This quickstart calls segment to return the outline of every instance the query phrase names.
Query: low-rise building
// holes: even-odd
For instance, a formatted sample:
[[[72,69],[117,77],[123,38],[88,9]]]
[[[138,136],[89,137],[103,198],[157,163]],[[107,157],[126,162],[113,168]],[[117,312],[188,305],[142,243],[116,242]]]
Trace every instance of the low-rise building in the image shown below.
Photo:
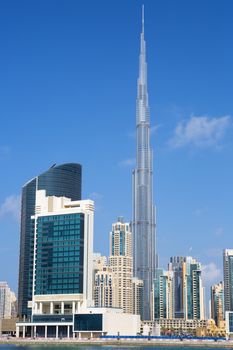
[[[198,328],[203,328],[207,326],[207,320],[188,320],[176,318],[177,319],[156,319],[153,321],[143,321],[141,325],[141,332],[143,332],[143,327],[146,323],[150,328],[150,333],[151,335],[156,324],[160,325],[161,334],[163,335],[170,334],[187,334],[196,335],[196,332]]]
[[[76,337],[81,338],[94,337],[98,337],[101,335],[106,335],[133,336],[137,335],[140,331],[140,316],[124,313],[122,309],[112,308],[86,308],[81,309],[79,313],[74,315],[74,332]]]

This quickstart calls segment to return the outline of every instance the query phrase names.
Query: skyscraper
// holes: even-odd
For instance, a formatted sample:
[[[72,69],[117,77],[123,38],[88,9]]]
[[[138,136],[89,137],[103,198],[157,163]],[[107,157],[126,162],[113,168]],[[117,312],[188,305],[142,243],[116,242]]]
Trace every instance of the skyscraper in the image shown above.
[[[135,277],[133,277],[132,282],[132,294],[133,310],[133,314],[136,314],[142,316],[143,310],[143,281]]]
[[[218,327],[220,327],[222,322],[224,319],[224,291],[223,284],[224,283],[220,282],[219,283],[212,286],[211,287],[211,318],[214,319],[215,323]]]
[[[33,266],[34,240],[34,228],[30,217],[35,214],[35,210],[36,190],[45,189],[47,196],[65,196],[73,200],[81,200],[81,177],[82,169],[80,164],[70,163],[57,166],[53,165],[50,169],[29,181],[24,185],[22,190],[21,213],[20,249],[19,273],[18,290],[18,310],[20,318],[24,316],[29,317],[30,315],[30,310],[28,307],[28,301],[32,299],[32,288]]]
[[[133,216],[132,221],[133,243],[134,271],[134,276],[142,280],[144,285],[143,300],[143,320],[150,320],[152,315],[151,304],[151,293],[155,270],[155,209],[153,205],[153,180],[152,151],[150,143],[150,118],[147,87],[147,74],[146,51],[146,45],[144,37],[144,6],[142,9],[142,27],[140,48],[139,71],[139,76],[137,86],[136,117],[137,148],[136,167],[133,172]]]
[[[173,292],[174,296],[173,317],[176,318],[184,318],[184,294],[183,296],[184,291],[183,286],[185,277],[183,271],[183,264],[185,260],[185,258],[180,256],[170,257],[170,261],[168,265],[168,269],[169,271],[173,271]]]
[[[31,220],[34,221],[34,235],[35,239],[33,265],[33,288],[32,299],[29,304],[32,309],[32,315],[31,322],[22,322],[17,325],[23,328],[23,333],[28,332],[32,335],[34,329],[34,336],[57,336],[61,333],[68,337],[72,327],[73,314],[79,311],[80,307],[92,305],[93,251],[93,232],[94,210],[94,202],[90,200],[73,201],[66,197],[46,196],[46,190],[40,190],[36,192],[36,207],[35,214]]]
[[[223,262],[224,282],[224,299],[225,311],[233,311],[233,249],[225,249],[223,252]]]
[[[200,320],[204,319],[204,289],[202,283],[201,268],[201,264],[195,259],[189,256],[187,257],[174,257],[170,258],[170,262],[168,266],[169,271],[173,271],[173,317],[175,318]]]
[[[94,303],[96,307],[112,307],[114,306],[115,294],[116,290],[115,279],[116,281],[115,275],[112,271],[112,269],[108,266],[103,266],[102,269],[98,270],[95,275],[94,286]]]
[[[155,277],[153,287],[153,293],[154,315],[154,319],[160,319],[165,318],[172,319],[173,315],[173,272],[169,271],[164,271],[163,269],[157,268],[155,271]]]
[[[112,226],[112,230],[110,233],[110,250],[109,265],[115,277],[115,285],[116,291],[114,297],[113,303],[113,307],[121,308],[127,313],[132,313],[133,309],[132,302],[132,281],[133,273],[132,250],[132,236],[129,223],[124,223],[123,219],[121,216]]]
[[[185,277],[183,286],[184,290],[183,294],[184,296],[184,317],[187,319],[204,319],[204,289],[202,285],[201,264],[195,259],[191,257],[186,257],[183,266],[183,272]]]

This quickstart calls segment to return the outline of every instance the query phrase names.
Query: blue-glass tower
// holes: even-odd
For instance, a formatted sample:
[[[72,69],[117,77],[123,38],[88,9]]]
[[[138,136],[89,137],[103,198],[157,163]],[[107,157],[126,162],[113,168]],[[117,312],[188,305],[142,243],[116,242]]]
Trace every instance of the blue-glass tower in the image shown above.
[[[30,317],[31,311],[28,307],[28,301],[32,300],[32,290],[34,242],[34,229],[33,222],[30,217],[35,214],[35,208],[36,190],[46,190],[46,196],[64,196],[70,198],[73,200],[81,200],[82,168],[80,164],[74,163],[69,163],[56,166],[55,165],[45,172],[34,178],[25,184],[22,189],[21,212],[20,248],[19,272],[18,291],[18,310],[20,318],[26,317],[26,318]]]
[[[142,318],[145,320],[150,320],[152,315],[151,304],[151,293],[155,270],[155,208],[153,204],[153,178],[152,151],[150,143],[150,118],[147,87],[147,74],[146,51],[146,45],[144,37],[144,8],[142,8],[142,28],[140,50],[138,87],[137,88],[136,115],[137,145],[136,167],[133,173],[133,215],[132,222],[133,242],[134,276],[144,281],[143,302],[143,313]]]

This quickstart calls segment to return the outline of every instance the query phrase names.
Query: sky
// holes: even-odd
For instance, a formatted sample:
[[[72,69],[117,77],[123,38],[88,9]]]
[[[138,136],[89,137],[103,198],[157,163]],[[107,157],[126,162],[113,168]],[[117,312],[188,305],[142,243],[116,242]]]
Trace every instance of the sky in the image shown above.
[[[132,185],[132,170],[135,164],[136,143],[135,128],[136,85],[138,73],[139,39],[141,27],[141,4],[145,3],[145,36],[147,44],[148,84],[151,119],[151,139],[154,155],[154,198],[157,209],[157,247],[161,267],[166,268],[170,257],[191,255],[203,263],[203,270],[208,294],[210,284],[222,280],[222,248],[233,248],[232,236],[233,228],[232,204],[233,200],[233,115],[232,92],[233,71],[232,20],[233,2],[229,0],[134,0],[40,0],[0,1],[0,122],[0,280],[7,280],[11,288],[17,292],[19,249],[19,225],[20,197],[22,185],[33,177],[45,171],[54,163],[77,162],[83,165],[83,198],[95,199],[95,235],[94,251],[109,255],[109,231],[118,216],[124,216],[126,221],[131,221]]]

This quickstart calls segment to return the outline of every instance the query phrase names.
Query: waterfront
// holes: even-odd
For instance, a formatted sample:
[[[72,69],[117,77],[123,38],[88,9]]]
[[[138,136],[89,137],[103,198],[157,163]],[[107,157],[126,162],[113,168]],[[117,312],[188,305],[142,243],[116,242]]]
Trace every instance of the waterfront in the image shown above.
[[[33,350],[52,350],[55,348],[57,350],[110,350],[115,349],[130,350],[135,347],[138,350],[144,350],[149,347],[155,350],[163,347],[166,348],[166,347],[172,350],[186,349],[190,350],[195,349],[203,350],[216,348],[221,350],[222,349],[233,349],[233,342],[225,341],[216,342],[200,341],[184,341],[180,342],[176,341],[141,341],[137,342],[133,341],[110,342],[106,342],[95,340],[95,344],[91,344],[89,340],[80,342],[80,341],[73,342],[61,341],[52,341],[44,342],[44,340],[22,340],[14,339],[8,340],[0,339],[0,350],[14,350],[17,346],[17,350],[30,350],[30,348]]]

